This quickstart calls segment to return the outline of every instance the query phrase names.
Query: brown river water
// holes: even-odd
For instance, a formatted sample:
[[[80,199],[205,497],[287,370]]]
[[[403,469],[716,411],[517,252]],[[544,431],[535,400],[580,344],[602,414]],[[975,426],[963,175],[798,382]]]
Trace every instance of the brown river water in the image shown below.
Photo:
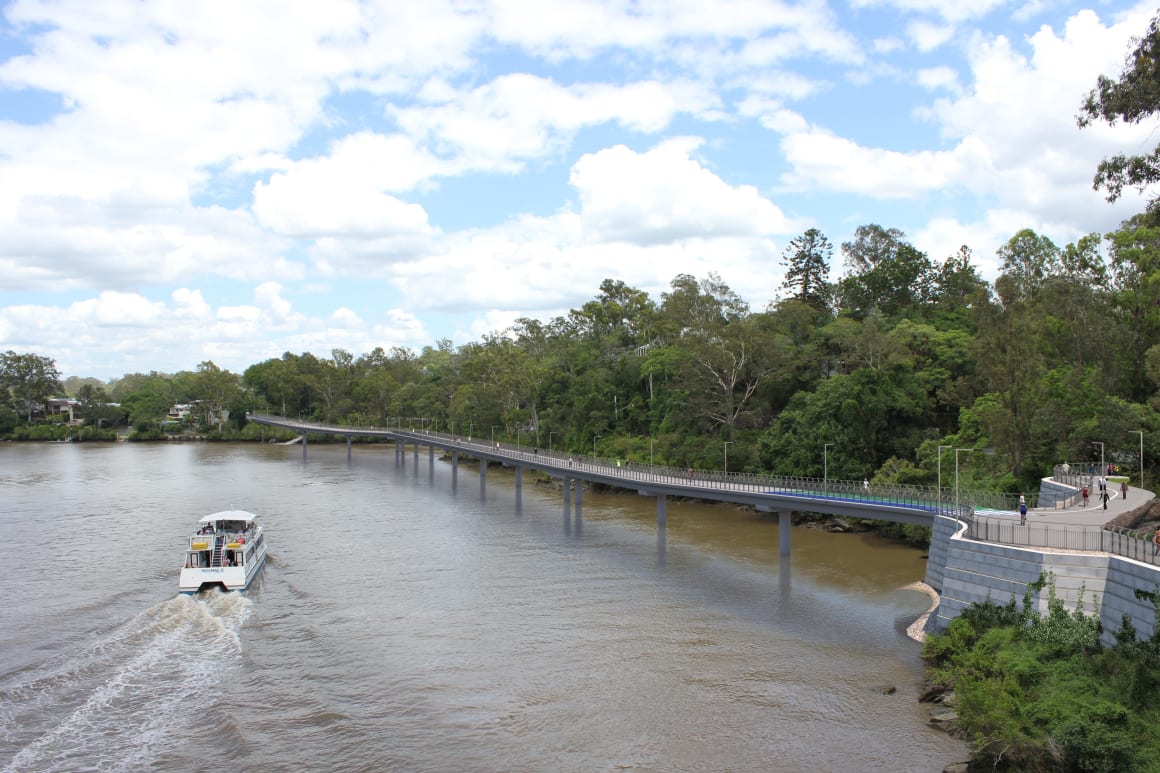
[[[870,537],[794,529],[791,562],[779,563],[776,521],[727,506],[669,502],[667,530],[657,533],[654,499],[585,493],[582,512],[565,514],[559,490],[526,482],[518,509],[511,472],[492,467],[483,497],[476,468],[461,466],[455,488],[446,462],[397,468],[390,448],[356,448],[349,464],[344,446],[311,446],[305,464],[299,447],[201,444],[144,445],[0,444],[0,588],[0,770],[684,771],[936,771],[965,755],[962,744],[926,726],[917,695],[922,675],[918,646],[903,631],[929,604],[925,595],[902,587],[924,577],[923,553]],[[181,597],[175,593],[186,538],[200,516],[230,507],[254,511],[266,526],[270,555],[263,573],[248,593]],[[889,696],[874,687],[897,685]]]

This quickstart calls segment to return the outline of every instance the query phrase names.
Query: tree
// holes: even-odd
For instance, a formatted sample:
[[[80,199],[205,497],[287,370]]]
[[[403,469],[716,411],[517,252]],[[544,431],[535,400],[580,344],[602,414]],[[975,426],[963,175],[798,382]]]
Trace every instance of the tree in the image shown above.
[[[934,268],[928,257],[905,241],[905,234],[896,229],[884,229],[880,226],[872,224],[857,228],[854,241],[843,243],[842,250],[851,273],[839,283],[842,308],[865,316],[877,310],[890,317],[904,314],[917,305],[927,303],[933,295]]]
[[[828,305],[828,277],[833,248],[828,239],[817,228],[811,228],[790,242],[783,253],[782,265],[786,268],[783,288],[791,292],[792,297],[819,310],[825,310]]]
[[[10,395],[15,407],[22,408],[26,412],[27,420],[31,423],[34,406],[45,402],[52,394],[63,390],[55,361],[50,358],[30,353],[22,355],[10,350],[0,355],[0,388]]]
[[[1001,275],[996,281],[996,290],[1004,305],[1030,300],[1039,292],[1048,276],[1062,274],[1062,268],[1060,250],[1049,238],[1039,235],[1031,229],[1023,229],[1010,239],[997,253],[1001,260]]]
[[[1126,59],[1124,68],[1117,82],[1102,75],[1097,79],[1097,85],[1084,100],[1077,121],[1081,129],[1100,119],[1113,126],[1117,121],[1136,124],[1160,111],[1160,17],[1153,17],[1145,37],[1135,40],[1135,46]],[[1134,187],[1141,191],[1160,179],[1160,144],[1151,153],[1131,156],[1121,154],[1102,160],[1093,179],[1093,189],[1106,189],[1108,201],[1113,202],[1119,198],[1125,186]]]
[[[223,370],[210,360],[199,364],[197,373],[193,382],[193,395],[201,404],[203,426],[213,425],[215,416],[220,430],[228,412],[228,405],[238,400],[242,394],[239,377],[227,370]]]

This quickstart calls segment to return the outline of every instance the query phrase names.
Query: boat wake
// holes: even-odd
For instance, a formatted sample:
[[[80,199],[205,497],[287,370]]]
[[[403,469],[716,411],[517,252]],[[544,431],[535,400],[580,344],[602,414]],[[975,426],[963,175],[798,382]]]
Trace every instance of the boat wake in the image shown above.
[[[241,665],[240,629],[253,603],[239,594],[211,593],[193,597],[179,595],[151,608],[110,631],[95,642],[4,677],[0,684],[0,765],[4,770],[47,771],[87,769],[125,770],[146,768],[166,748],[173,724],[188,722],[200,713],[196,708],[212,705],[214,694]]]

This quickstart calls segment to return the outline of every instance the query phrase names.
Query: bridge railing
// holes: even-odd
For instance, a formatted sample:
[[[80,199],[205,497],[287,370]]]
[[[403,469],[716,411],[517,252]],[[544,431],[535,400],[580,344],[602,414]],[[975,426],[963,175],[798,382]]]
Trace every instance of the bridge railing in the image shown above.
[[[939,499],[937,487],[906,485],[871,484],[865,481],[827,480],[801,476],[783,476],[676,467],[543,449],[480,438],[409,429],[397,431],[402,436],[422,442],[450,441],[465,450],[478,449],[523,462],[532,468],[550,466],[563,471],[568,469],[618,478],[622,485],[660,484],[768,494],[799,496],[804,499],[858,502],[953,514],[957,511],[951,493],[945,490]],[[964,498],[962,508],[967,509]]]
[[[1160,547],[1154,543],[1154,533],[1118,527],[1094,526],[1029,522],[1021,526],[1018,520],[980,516],[974,516],[967,519],[966,537],[980,541],[1022,547],[1110,553],[1160,567]]]

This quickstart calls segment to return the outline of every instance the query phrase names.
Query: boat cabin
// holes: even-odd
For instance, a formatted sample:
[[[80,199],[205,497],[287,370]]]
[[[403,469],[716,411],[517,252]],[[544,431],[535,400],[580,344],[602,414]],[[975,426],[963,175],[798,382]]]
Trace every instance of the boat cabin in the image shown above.
[[[252,555],[262,540],[261,528],[257,523],[254,515],[244,511],[224,511],[200,518],[195,534],[190,537],[185,568],[238,567],[245,565],[248,555]]]

